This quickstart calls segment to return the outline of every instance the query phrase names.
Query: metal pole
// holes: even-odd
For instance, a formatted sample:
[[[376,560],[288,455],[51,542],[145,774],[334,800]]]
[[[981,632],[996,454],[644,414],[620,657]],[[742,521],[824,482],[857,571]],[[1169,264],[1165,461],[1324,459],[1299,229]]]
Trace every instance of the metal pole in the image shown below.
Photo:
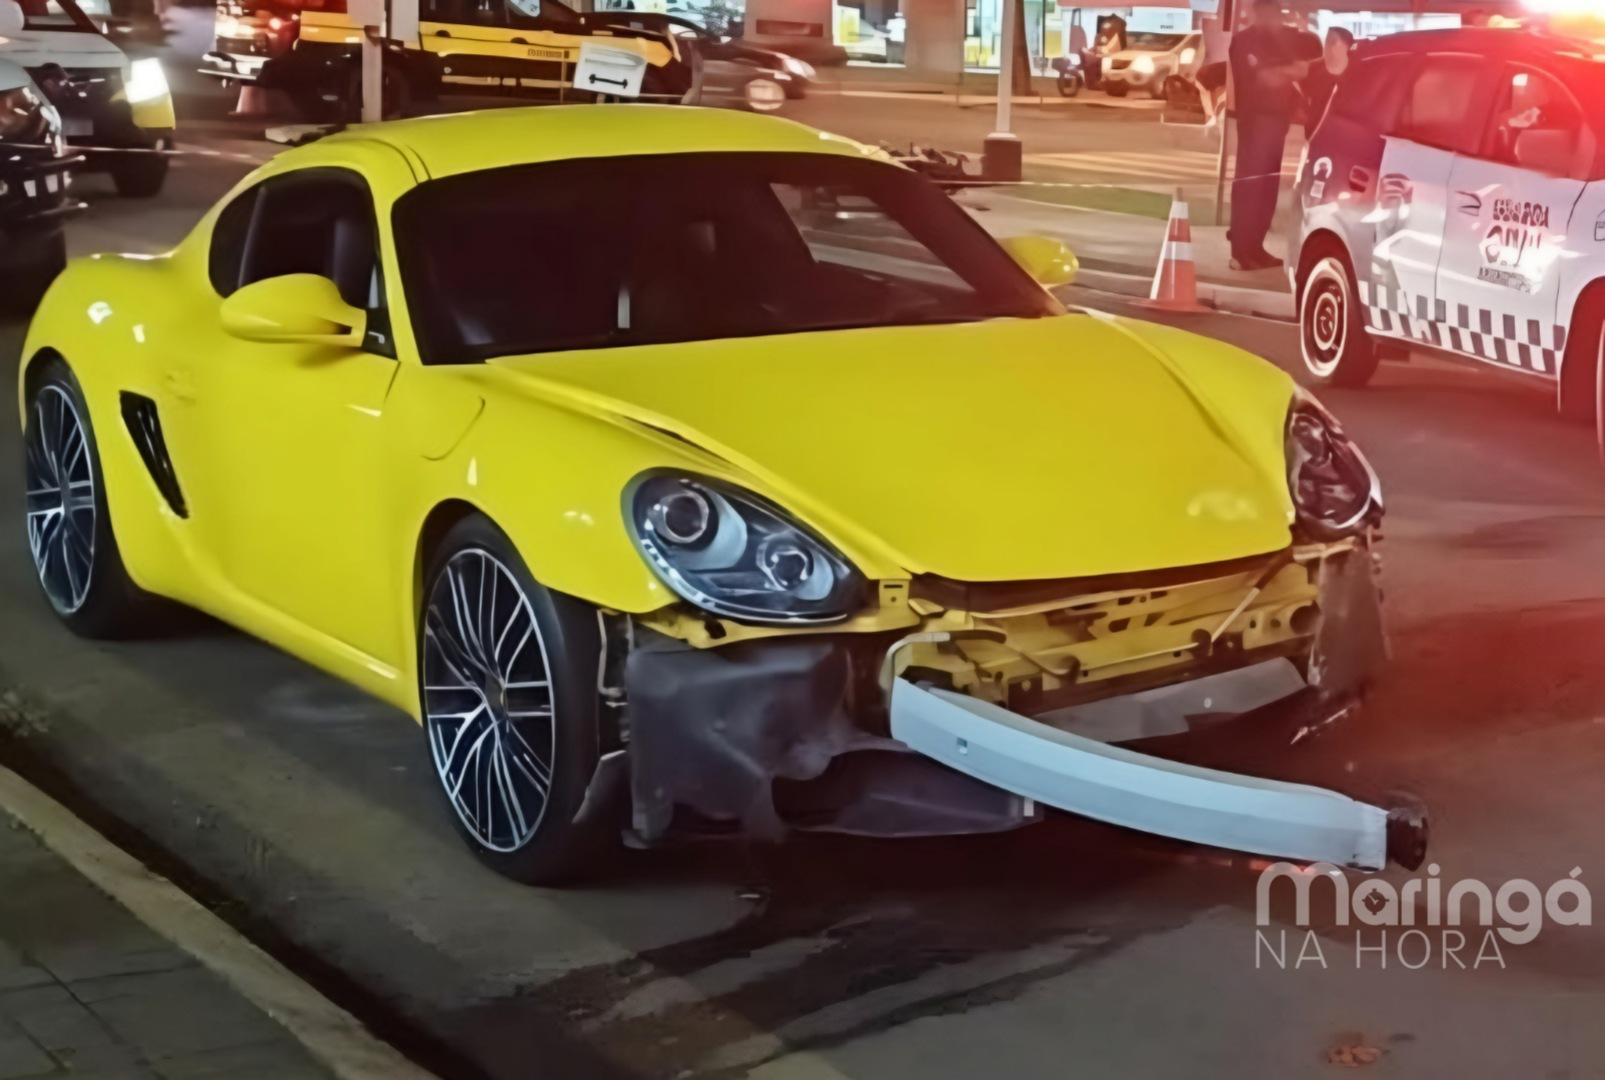
[[[1011,132],[1011,117],[1014,55],[1015,47],[1015,6],[1020,0],[1002,0],[1000,17],[1003,34],[1000,49],[995,134],[1007,134]]]
[[[382,74],[383,52],[381,41],[382,28],[377,26],[364,26],[360,44],[361,64],[361,95],[362,101],[361,118],[364,123],[374,123],[383,120],[383,78]]]
[[[997,108],[994,132],[985,139],[983,149],[983,174],[986,178],[1001,181],[1019,181],[1023,174],[1023,154],[1020,139],[1011,132],[1011,116],[1014,54],[1015,46],[1015,4],[1022,0],[1002,0],[1001,19],[1002,37],[997,84]]]

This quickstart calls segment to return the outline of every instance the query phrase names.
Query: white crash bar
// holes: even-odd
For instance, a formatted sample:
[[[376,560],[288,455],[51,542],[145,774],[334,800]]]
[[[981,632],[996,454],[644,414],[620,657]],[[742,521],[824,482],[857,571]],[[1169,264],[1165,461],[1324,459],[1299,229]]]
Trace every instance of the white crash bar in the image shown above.
[[[1176,763],[1073,735],[962,694],[920,687],[897,677],[891,696],[891,735],[909,747],[957,771],[1042,804],[1120,826],[1212,846],[1301,861],[1320,861],[1363,870],[1381,870],[1387,862],[1387,811],[1322,788],[1250,777]]]

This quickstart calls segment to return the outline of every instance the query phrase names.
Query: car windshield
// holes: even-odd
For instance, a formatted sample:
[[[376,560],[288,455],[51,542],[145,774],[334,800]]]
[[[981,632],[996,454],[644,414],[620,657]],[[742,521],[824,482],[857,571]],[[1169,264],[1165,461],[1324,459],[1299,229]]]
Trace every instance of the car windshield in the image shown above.
[[[98,28],[73,0],[21,0],[25,28],[30,30],[77,31],[99,33]]]
[[[395,210],[395,230],[414,323],[426,362],[466,362],[512,354],[852,328],[1040,317],[1063,311],[971,218],[930,182],[897,166],[823,154],[701,153],[588,159],[512,167],[427,182],[400,200]]]
[[[1130,34],[1128,40],[1128,49],[1147,51],[1167,51],[1178,45],[1183,39],[1185,35],[1153,32],[1139,32]]]

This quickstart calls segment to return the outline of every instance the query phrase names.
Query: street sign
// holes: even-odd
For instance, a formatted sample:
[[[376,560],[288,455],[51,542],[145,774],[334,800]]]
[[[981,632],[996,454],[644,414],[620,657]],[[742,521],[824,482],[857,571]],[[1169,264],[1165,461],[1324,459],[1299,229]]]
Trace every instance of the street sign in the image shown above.
[[[639,97],[647,62],[642,56],[586,41],[581,44],[573,82],[574,89],[622,97]]]

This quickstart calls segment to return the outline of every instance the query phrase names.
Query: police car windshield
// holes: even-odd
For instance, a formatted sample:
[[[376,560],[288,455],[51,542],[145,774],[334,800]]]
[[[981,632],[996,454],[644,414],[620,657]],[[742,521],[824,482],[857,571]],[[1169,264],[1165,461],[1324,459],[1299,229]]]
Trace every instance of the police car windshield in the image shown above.
[[[1058,314],[1063,310],[973,220],[927,180],[890,165],[822,154],[752,153],[687,153],[553,162],[474,173],[425,183],[397,203],[395,230],[415,327],[426,362],[468,362],[502,355],[892,325],[917,325]]]
[[[21,0],[25,28],[31,30],[99,33],[98,28],[73,0]]]

